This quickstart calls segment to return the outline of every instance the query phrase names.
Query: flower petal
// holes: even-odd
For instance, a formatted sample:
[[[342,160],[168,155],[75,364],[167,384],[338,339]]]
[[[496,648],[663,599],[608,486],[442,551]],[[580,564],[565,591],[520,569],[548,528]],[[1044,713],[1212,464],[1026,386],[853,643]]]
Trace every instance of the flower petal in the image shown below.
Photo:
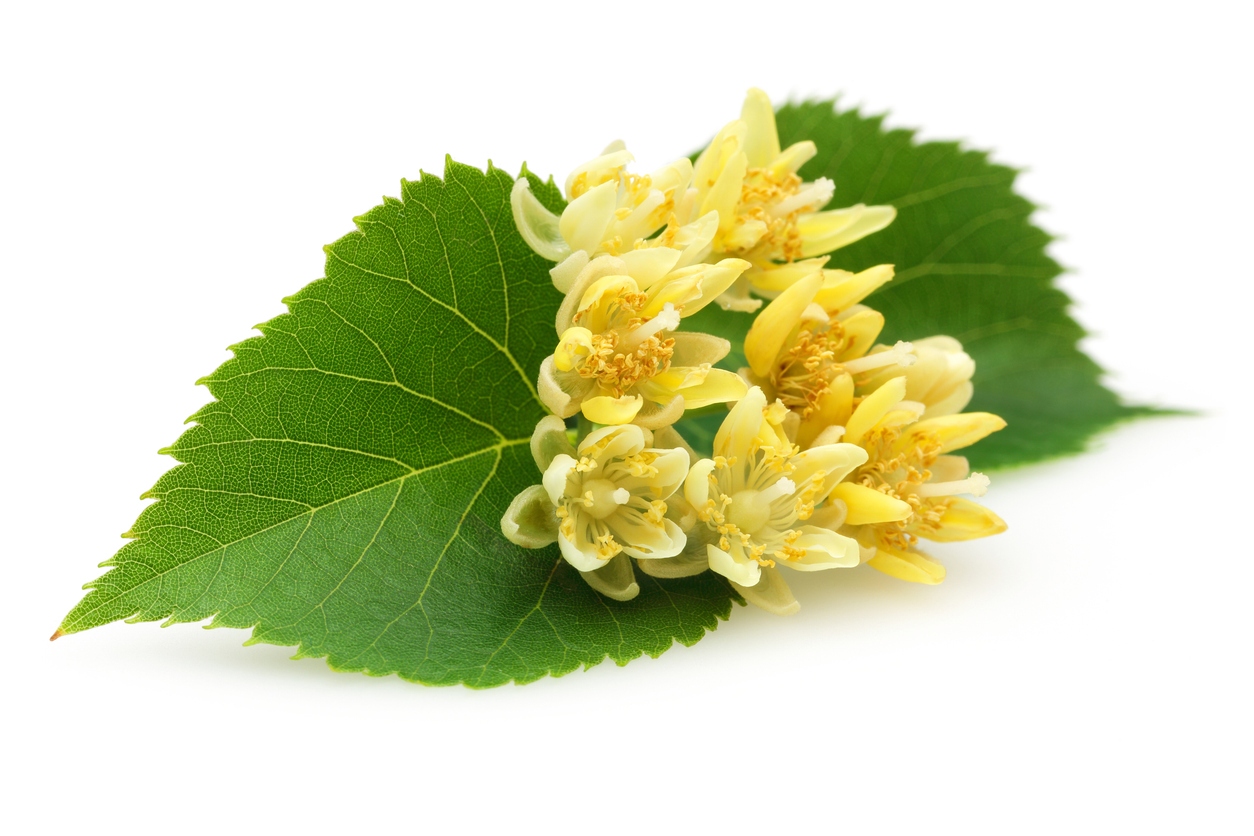
[[[801,607],[791,592],[782,574],[776,567],[763,568],[758,584],[747,586],[732,582],[733,587],[749,602],[773,614],[783,616],[796,614]]]
[[[840,500],[846,505],[847,513],[846,524],[853,525],[873,524],[899,521],[908,519],[914,511],[909,503],[863,485],[849,482],[844,482],[836,486],[831,493],[832,497]]]
[[[554,507],[544,486],[533,485],[518,494],[504,513],[501,522],[501,530],[506,538],[517,545],[530,549],[542,548],[553,543],[558,538],[558,523]]]
[[[591,571],[581,571],[582,578],[595,590],[606,597],[619,601],[629,601],[638,596],[640,590],[634,576],[634,570],[631,559],[624,553],[619,553],[601,568]]]
[[[757,435],[763,421],[763,410],[766,406],[766,399],[761,389],[755,386],[750,388],[748,392],[731,410],[720,426],[715,438],[713,449],[714,455],[729,457],[737,455],[748,449],[752,439]]]
[[[548,260],[560,262],[571,254],[571,248],[562,236],[559,227],[559,218],[542,205],[532,192],[527,178],[523,176],[514,182],[510,198],[515,224],[526,243],[537,253]]]
[[[765,92],[757,88],[751,88],[747,93],[742,109],[740,118],[747,126],[744,143],[744,148],[750,168],[764,168],[780,155],[780,147],[773,106]]]
[[[639,427],[625,422],[614,422],[615,426],[605,426],[590,433],[578,444],[578,455],[594,458],[600,466],[608,464],[609,460],[637,454],[643,450],[647,442],[645,431]]]
[[[796,327],[802,313],[809,305],[823,282],[822,272],[816,269],[812,274],[797,281],[784,291],[758,314],[744,340],[744,351],[752,371],[765,378],[770,372],[778,355]]]
[[[801,216],[798,221],[798,231],[802,237],[801,253],[803,257],[819,255],[839,249],[888,226],[896,216],[896,210],[890,206],[865,206],[860,204],[849,208],[814,213]]]
[[[710,459],[700,459],[693,464],[684,482],[684,496],[688,503],[698,510],[705,507],[709,500],[709,484],[708,477],[715,467],[715,462]]]
[[[727,578],[733,582],[747,587],[756,585],[761,578],[762,568],[757,561],[748,557],[738,543],[731,543],[732,552],[725,551],[712,544],[707,545],[707,555],[711,570]]]
[[[904,375],[890,380],[874,392],[865,397],[850,417],[846,427],[845,442],[857,444],[868,434],[880,420],[904,398],[906,382]]]
[[[986,507],[966,499],[954,497],[948,499],[948,507],[936,531],[919,531],[919,536],[938,542],[953,542],[981,538],[1001,533],[1007,530],[1007,525],[1000,517]]]
[[[674,557],[643,560],[638,563],[640,570],[650,576],[660,578],[680,578],[693,576],[706,571],[709,567],[708,560],[705,556],[703,548],[699,553],[686,551]]]
[[[713,368],[708,370],[702,381],[693,385],[684,387],[680,391],[684,399],[685,409],[696,409],[713,404],[737,401],[747,393],[747,385],[741,377],[733,372],[722,369]]]
[[[559,222],[559,229],[562,237],[569,245],[572,250],[584,250],[594,255],[607,237],[608,230],[615,219],[618,184],[614,181],[607,181],[593,188],[571,201],[564,210]]]
[[[675,331],[670,334],[670,338],[674,340],[674,348],[671,363],[677,366],[696,366],[716,363],[730,352],[730,342],[723,338],[699,332]]]
[[[583,250],[578,250],[572,253],[549,271],[554,287],[563,294],[567,293],[580,273],[585,269],[590,260],[589,254]]]
[[[537,425],[531,437],[530,448],[538,468],[541,472],[545,471],[557,455],[562,454],[573,457],[576,452],[567,435],[564,421],[556,416],[550,415],[542,419]]]
[[[626,274],[632,277],[641,291],[647,290],[649,287],[674,269],[682,254],[681,250],[659,246],[633,250],[623,253],[619,257],[627,266]]]
[[[798,571],[817,571],[836,568],[852,568],[859,564],[861,557],[860,549],[856,540],[827,529],[809,525],[799,527],[800,536],[794,541],[794,546],[807,552],[804,557],[783,561],[779,564]]]
[[[816,295],[815,301],[828,311],[833,312],[844,310],[860,302],[881,286],[894,278],[894,266],[885,264],[872,267],[855,274],[840,270],[824,270],[825,281],[823,287]]]
[[[542,362],[537,382],[538,395],[545,406],[558,416],[562,418],[570,417],[579,411],[579,404],[572,399],[571,395],[564,390],[558,378],[553,356],[551,355]]]
[[[876,555],[867,562],[870,566],[884,573],[902,580],[928,584],[938,584],[944,580],[946,572],[944,566],[921,552],[890,549],[881,546],[876,550]]]
[[[644,399],[639,396],[626,395],[621,397],[603,395],[585,399],[580,406],[584,416],[594,423],[605,425],[613,425],[628,424],[636,417],[644,403]]]
[[[894,445],[894,451],[903,450],[910,446],[917,445],[923,436],[933,433],[937,435],[941,444],[940,452],[945,453],[971,445],[992,433],[1006,427],[1006,422],[998,416],[988,413],[962,413],[955,415],[941,416],[920,421],[909,428]]]

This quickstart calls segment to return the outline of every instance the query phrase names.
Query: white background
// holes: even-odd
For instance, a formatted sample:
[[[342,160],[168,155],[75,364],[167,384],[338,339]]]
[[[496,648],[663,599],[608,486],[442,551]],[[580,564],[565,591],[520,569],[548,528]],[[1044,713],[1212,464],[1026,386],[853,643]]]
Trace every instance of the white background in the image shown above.
[[[2,63],[3,439],[3,806],[8,833],[397,832],[702,832],[1249,833],[1250,753],[1250,240],[1251,150],[1249,26],[1235,3],[623,4],[618,5],[350,4],[13,4],[4,11]],[[645,171],[697,146],[730,118],[752,84],[780,100],[835,94],[933,138],[960,138],[1028,171],[1019,182],[1051,232],[1092,351],[1130,401],[1199,408],[1203,417],[1148,420],[1104,435],[1089,455],[1000,475],[986,500],[1012,524],[1005,536],[940,550],[951,570],[940,588],[904,584],[865,569],[798,578],[802,614],[785,620],[746,608],[694,648],[533,684],[479,692],[330,672],[321,660],[287,661],[288,648],[242,647],[245,631],[115,624],[48,644],[47,638],[144,504],[137,499],[173,461],[155,454],[209,396],[192,382],[229,357],[224,348],[283,310],[280,299],[322,274],[322,247],[419,169],[441,173],[445,152],[464,162],[559,174],[622,136]]]

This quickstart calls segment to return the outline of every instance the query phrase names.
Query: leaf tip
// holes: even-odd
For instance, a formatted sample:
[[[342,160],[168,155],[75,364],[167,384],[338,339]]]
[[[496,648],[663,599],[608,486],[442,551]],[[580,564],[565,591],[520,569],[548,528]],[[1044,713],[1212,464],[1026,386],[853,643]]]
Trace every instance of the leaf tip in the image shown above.
[[[49,641],[54,641],[63,636],[66,635],[66,632],[59,628],[50,636]]]

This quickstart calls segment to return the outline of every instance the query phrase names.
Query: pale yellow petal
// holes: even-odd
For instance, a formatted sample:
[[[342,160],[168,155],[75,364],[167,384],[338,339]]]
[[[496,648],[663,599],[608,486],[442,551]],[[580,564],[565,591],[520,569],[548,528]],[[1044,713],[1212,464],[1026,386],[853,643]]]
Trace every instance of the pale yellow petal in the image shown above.
[[[747,131],[747,125],[741,120],[737,119],[724,126],[698,158],[694,166],[693,183],[703,197],[713,187],[726,164],[733,156],[742,151],[744,137]],[[705,214],[706,210],[702,210],[701,214]]]
[[[893,577],[906,581],[930,584],[938,584],[944,580],[946,572],[943,566],[923,553],[912,551],[907,552],[881,547],[877,549],[876,555],[867,562],[872,567]]]
[[[831,381],[826,389],[820,394],[813,413],[802,420],[797,430],[796,443],[804,448],[814,445],[820,434],[833,426],[846,426],[853,410],[854,383],[849,374],[840,374]]]
[[[641,427],[617,421],[618,425],[602,427],[589,433],[578,445],[578,454],[596,459],[599,464],[604,464],[613,459],[640,453],[651,438]]]
[[[552,504],[558,506],[567,492],[569,476],[577,463],[576,459],[566,454],[558,454],[553,459],[542,475],[542,483]]]
[[[894,445],[894,450],[902,450],[918,444],[921,438],[934,433],[939,439],[941,446],[940,452],[945,453],[971,445],[990,434],[1005,427],[1005,421],[998,416],[988,413],[963,413],[955,415],[949,415],[926,419],[910,427]]]
[[[748,92],[741,111],[741,119],[747,126],[744,147],[750,168],[764,168],[780,155],[780,148],[773,107],[766,93],[758,88],[751,88]]]
[[[863,485],[848,482],[836,485],[831,494],[832,498],[841,500],[845,505],[847,510],[846,524],[858,525],[891,522],[904,520],[910,517],[913,511],[909,503]]]
[[[684,482],[684,496],[687,502],[695,508],[700,509],[704,508],[709,500],[709,482],[708,477],[715,467],[715,462],[710,459],[700,459],[693,464]]]
[[[765,377],[769,375],[777,357],[797,325],[802,313],[813,300],[815,294],[822,285],[823,279],[820,270],[797,281],[784,291],[758,314],[744,340],[744,351],[750,366],[757,375]]]
[[[674,557],[644,560],[638,564],[641,571],[651,576],[664,579],[690,577],[706,571],[710,566],[702,548],[700,555],[686,551]]]
[[[867,461],[868,453],[862,448],[852,444],[838,443],[813,447],[791,458],[791,462],[794,468],[789,475],[797,485],[801,485],[820,473],[824,474],[825,488],[815,499],[822,499],[834,485],[855,469]]]
[[[804,215],[798,220],[798,231],[802,237],[801,253],[803,257],[815,256],[841,248],[888,226],[896,216],[896,210],[890,206],[867,206],[859,205],[844,209],[832,210]]]
[[[530,446],[531,452],[539,470],[544,472],[558,454],[573,456],[576,452],[567,435],[565,421],[551,414],[542,419],[537,425],[531,437]]]
[[[601,155],[580,165],[570,172],[564,185],[567,201],[575,200],[579,195],[574,194],[576,183],[582,180],[580,188],[586,190],[600,185],[616,175],[616,171],[634,160],[634,156],[626,150],[625,145],[620,139],[609,144]]]
[[[685,401],[685,409],[696,409],[713,404],[739,400],[747,393],[748,387],[742,378],[733,372],[715,368],[709,370],[700,383],[679,389]]]
[[[555,321],[556,332],[559,336],[574,325],[574,316],[580,309],[588,288],[606,276],[626,276],[627,266],[621,259],[607,255],[591,259],[571,284],[558,311]],[[587,322],[580,322],[585,327],[591,327]]]
[[[1006,523],[996,514],[982,505],[962,498],[953,497],[948,499],[948,507],[936,531],[919,532],[920,536],[939,542],[962,541],[990,536],[1004,532],[1007,528]]]
[[[656,430],[674,423],[681,418],[685,409],[685,399],[679,394],[667,401],[660,403],[646,400],[642,408],[635,418],[634,423],[639,426],[652,430]]]
[[[783,175],[797,172],[802,166],[817,154],[817,145],[809,139],[795,143],[784,150],[768,165],[769,170],[778,177]]]
[[[579,412],[579,404],[562,386],[558,378],[553,356],[551,355],[542,362],[537,382],[538,395],[547,408],[561,418],[571,417]]]
[[[564,239],[559,228],[560,219],[541,204],[531,191],[527,177],[521,177],[515,182],[511,192],[511,206],[515,224],[524,240],[536,253],[551,261],[561,261],[571,254],[571,247]]]
[[[726,258],[713,265],[708,265],[702,272],[700,283],[700,296],[684,305],[683,315],[689,316],[700,310],[720,296],[751,266],[749,262],[739,258]]]
[[[743,596],[746,601],[773,614],[783,616],[796,614],[800,607],[779,570],[772,567],[762,570],[760,580],[755,584],[747,586],[732,582],[733,588]]]
[[[611,181],[602,184],[590,190],[569,203],[563,212],[559,224],[560,234],[573,250],[585,250],[591,254],[596,252],[606,238],[609,227],[614,222],[617,199],[617,183]]]
[[[711,570],[742,586],[750,587],[757,584],[762,573],[759,563],[745,555],[739,543],[731,543],[731,552],[723,550],[712,544],[707,545],[707,556]]]
[[[643,397],[627,395],[620,397],[602,395],[584,400],[580,406],[585,417],[595,423],[605,425],[614,425],[631,423],[643,405]]]
[[[822,268],[829,258],[825,256],[812,259],[801,260],[785,264],[751,267],[745,274],[754,290],[773,297],[790,287],[799,280],[808,276]],[[826,274],[844,271],[822,271]]]
[[[627,266],[626,274],[634,280],[640,290],[645,290],[674,269],[682,254],[681,250],[665,247],[652,247],[624,252],[619,257]]]
[[[883,313],[867,308],[862,308],[848,312],[839,320],[847,340],[847,346],[842,355],[845,360],[861,357],[870,349],[883,329],[885,321]],[[905,372],[902,368],[897,366],[899,373]]]
[[[850,417],[846,427],[845,441],[856,444],[863,440],[866,434],[892,409],[904,398],[905,388],[905,376],[890,380],[873,393],[865,397]]]
[[[760,387],[751,387],[748,392],[732,409],[722,423],[716,434],[713,449],[715,455],[728,457],[745,455],[753,438],[757,436],[763,420],[763,410],[766,406],[766,399]]]
[[[941,455],[928,468],[932,475],[930,482],[960,481],[968,477],[970,470],[968,461],[965,457],[953,455]]]
[[[586,268],[590,260],[590,254],[583,250],[579,250],[572,253],[549,271],[554,287],[560,292],[564,294],[568,292],[581,272]]]
[[[730,342],[723,338],[699,332],[677,331],[668,335],[675,341],[671,363],[680,366],[693,366],[716,363],[730,352]]]
[[[624,553],[619,553],[605,565],[593,571],[581,571],[582,577],[593,589],[612,600],[627,601],[634,599],[639,593],[639,588],[634,576],[634,570],[631,559]]]
[[[707,194],[700,208],[701,213],[717,212],[719,219],[719,233],[728,234],[735,228],[737,216],[735,210],[741,195],[743,181],[749,166],[744,152],[738,152],[731,157],[721,171]]]
[[[556,541],[558,534],[558,523],[554,507],[545,488],[540,485],[533,485],[518,494],[507,509],[501,520],[501,530],[506,538],[517,545],[530,549],[542,548]]]
[[[799,571],[818,571],[836,568],[851,568],[859,565],[861,557],[860,549],[856,540],[827,529],[811,525],[805,525],[797,529],[800,535],[792,545],[806,553],[803,557],[781,561],[779,565]]]
[[[824,270],[825,281],[822,288],[816,295],[815,301],[830,313],[844,310],[860,302],[894,277],[894,266],[885,264],[872,267],[855,274],[840,270]]]

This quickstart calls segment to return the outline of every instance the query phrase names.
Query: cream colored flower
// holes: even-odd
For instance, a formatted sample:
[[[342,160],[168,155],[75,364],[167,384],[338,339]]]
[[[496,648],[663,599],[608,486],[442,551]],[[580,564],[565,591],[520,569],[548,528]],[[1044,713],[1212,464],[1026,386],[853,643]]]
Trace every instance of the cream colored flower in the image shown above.
[[[541,421],[532,437],[532,453],[543,474],[542,484],[520,492],[502,518],[502,531],[510,541],[527,548],[539,548],[556,541],[563,557],[599,592],[617,600],[629,600],[639,593],[629,557],[644,561],[674,557],[684,549],[687,535],[667,515],[667,501],[678,488],[689,469],[689,456],[683,449],[653,449],[651,433],[634,425],[605,427],[588,435],[575,449],[569,441],[563,422],[552,415]]]
[[[904,370],[896,366],[884,367],[858,381],[857,394],[869,394],[895,377],[903,374],[906,379],[905,399],[926,405],[922,418],[931,418],[961,412],[971,400],[973,393],[972,377],[975,370],[975,361],[963,350],[960,341],[948,336],[936,336],[912,342],[913,352],[919,360]],[[877,345],[866,355],[872,358],[891,349],[887,346]]]
[[[671,248],[660,247],[626,253],[623,257],[602,256],[590,261],[574,282],[558,312],[556,324],[560,340],[555,352],[541,364],[538,389],[543,402],[563,419],[581,411],[588,420],[604,425],[635,423],[653,429],[675,422],[687,409],[740,399],[747,387],[735,373],[711,367],[729,351],[728,341],[705,334],[676,331],[683,316],[700,310],[733,282],[748,263],[735,259],[674,269],[682,253]]]
[[[772,297],[797,278],[822,269],[828,259],[816,257],[850,244],[889,225],[897,214],[893,206],[856,206],[819,212],[832,198],[836,185],[826,177],[807,184],[795,172],[818,152],[814,143],[806,140],[781,150],[771,100],[759,89],[749,90],[739,119],[726,125],[696,160],[693,177],[697,194],[688,215],[677,214],[680,223],[717,213],[718,227],[711,244],[713,258],[732,256],[746,259],[753,265],[719,301],[726,309],[754,311],[762,304],[748,295],[750,290]]]
[[[698,518],[689,536],[704,544],[710,569],[726,577],[747,600],[778,614],[790,614],[800,608],[777,567],[785,566],[805,572],[858,565],[861,554],[855,540],[813,525],[802,524],[842,478],[867,459],[865,451],[851,444],[831,444],[802,452],[787,439],[781,424],[789,411],[778,402],[769,406],[761,389],[755,386],[730,412],[715,437],[713,458],[695,462],[685,481],[684,496]]]
[[[793,283],[757,315],[743,346],[750,367],[741,373],[753,384],[761,386],[768,398],[777,399],[795,413],[799,422],[794,439],[804,448],[825,442],[823,434],[841,428],[850,415],[856,380],[868,374],[909,365],[917,360],[909,342],[866,356],[885,323],[882,314],[855,303],[892,277],[892,267],[882,265],[860,273],[830,276],[814,273]]]
[[[717,227],[717,216],[710,215],[679,223],[678,218],[692,215],[697,192],[691,185],[693,167],[688,159],[680,159],[645,176],[627,173],[626,167],[634,158],[619,141],[606,148],[602,155],[576,168],[568,177],[564,188],[569,202],[559,218],[542,205],[531,191],[526,177],[518,178],[511,192],[511,204],[516,225],[531,248],[547,259],[560,263],[551,271],[557,289],[566,293],[574,277],[594,258],[603,254],[620,255],[636,250],[667,246],[681,251],[677,268],[704,260]],[[653,235],[664,226],[668,227],[660,236]]]
[[[917,547],[920,538],[943,542],[973,539],[1001,533],[1007,526],[995,513],[959,495],[983,496],[990,481],[981,473],[970,473],[966,458],[947,454],[971,444],[1006,425],[1000,417],[987,413],[952,414],[921,420],[925,405],[906,399],[907,377],[898,375],[853,406],[854,396],[848,393],[850,413],[842,440],[866,451],[867,461],[831,491],[831,500],[814,522],[856,538],[865,550],[864,559],[876,569],[905,580],[935,584],[944,579],[945,568]]]

